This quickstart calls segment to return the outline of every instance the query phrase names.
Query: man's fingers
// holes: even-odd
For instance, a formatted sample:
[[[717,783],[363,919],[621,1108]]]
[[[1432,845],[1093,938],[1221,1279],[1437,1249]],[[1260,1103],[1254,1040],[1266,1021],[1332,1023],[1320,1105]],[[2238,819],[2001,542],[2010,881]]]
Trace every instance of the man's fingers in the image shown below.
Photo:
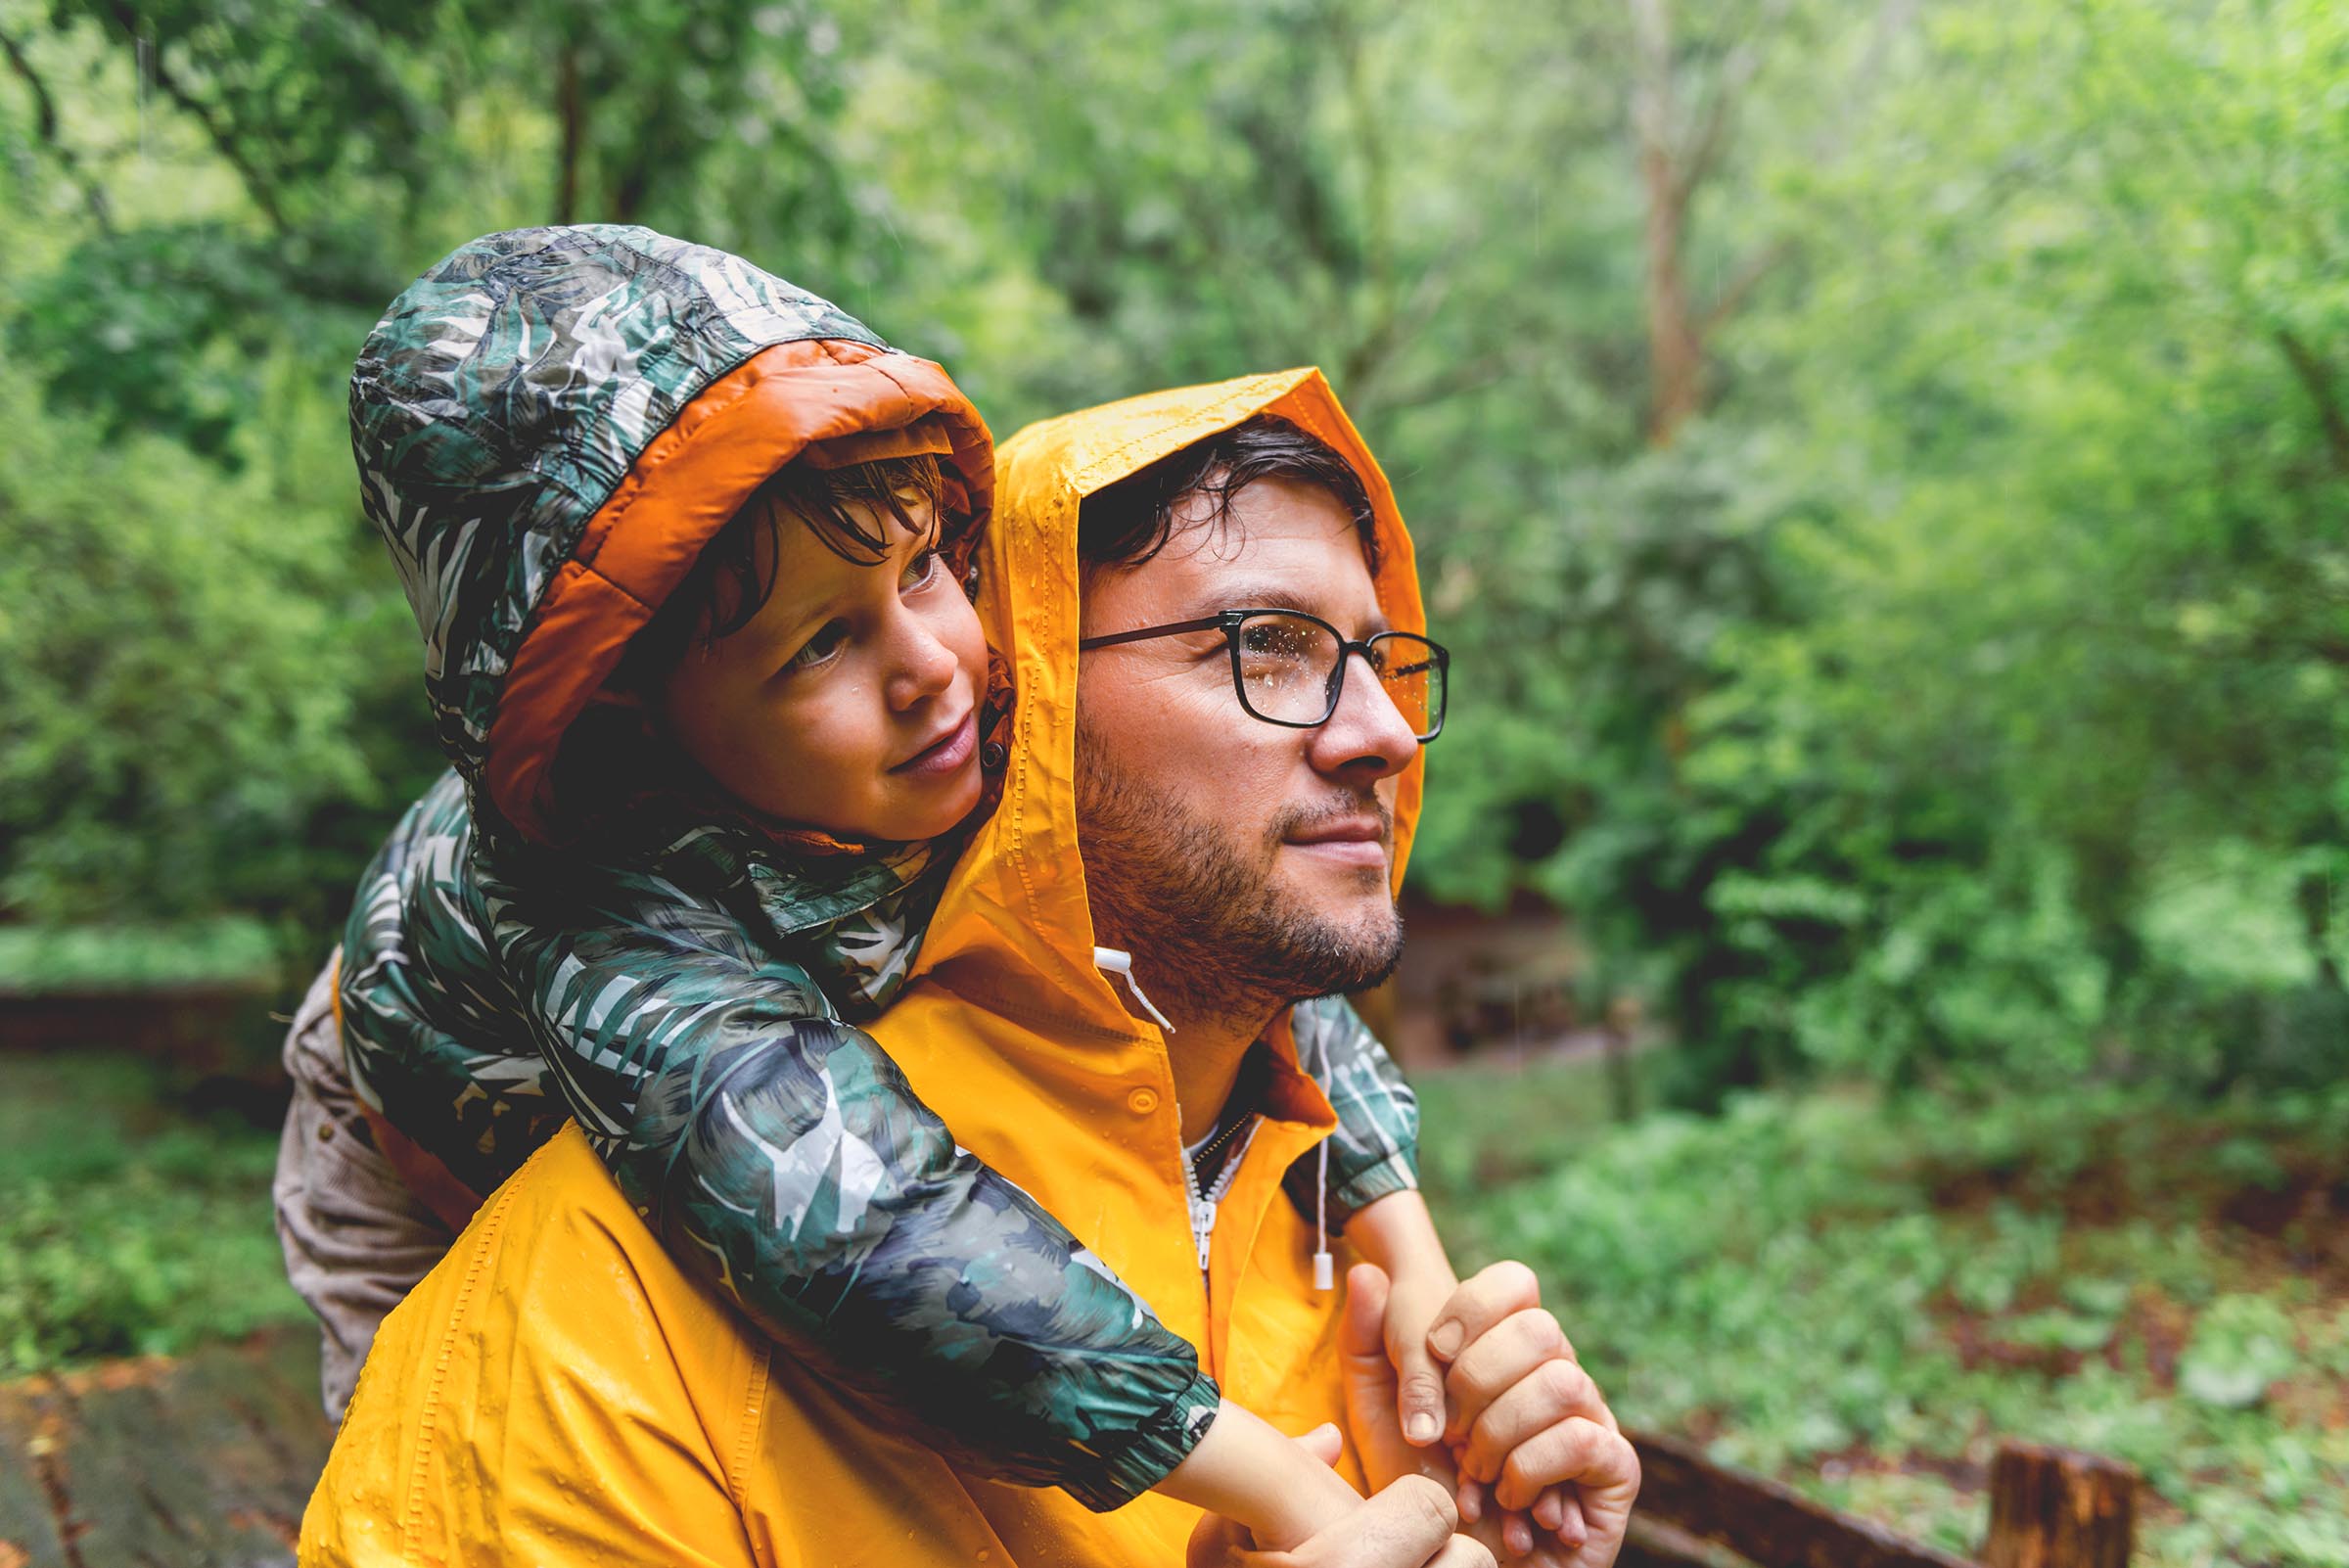
[[[1493,1401],[1545,1362],[1567,1359],[1567,1339],[1553,1315],[1538,1308],[1527,1308],[1510,1314],[1468,1343],[1452,1363],[1445,1383],[1451,1412],[1447,1439],[1462,1440]]]
[[[1490,1549],[1472,1537],[1454,1535],[1427,1564],[1425,1568],[1497,1568],[1497,1558]]]
[[[1460,1284],[1437,1314],[1427,1334],[1429,1351],[1447,1361],[1458,1355],[1463,1347],[1514,1313],[1540,1305],[1539,1283],[1531,1269],[1521,1263],[1506,1261],[1490,1266]]]
[[[1192,1533],[1186,1545],[1185,1568],[1234,1568],[1243,1562],[1243,1553],[1249,1548],[1249,1537],[1243,1528],[1221,1515],[1209,1514],[1203,1517]]]
[[[1557,1358],[1541,1363],[1496,1396],[1470,1428],[1461,1463],[1462,1472],[1488,1482],[1497,1479],[1510,1451],[1524,1440],[1571,1415],[1585,1416],[1603,1426],[1613,1424],[1604,1400],[1587,1371],[1574,1361]]]
[[[1592,1540],[1609,1535],[1618,1540],[1639,1487],[1639,1468],[1636,1454],[1627,1440],[1597,1422],[1576,1415],[1527,1439],[1510,1452],[1495,1489],[1495,1499],[1504,1508],[1529,1508],[1547,1485],[1570,1481],[1576,1485],[1586,1525]]]
[[[1358,1513],[1359,1531],[1350,1531],[1351,1541],[1325,1543],[1336,1552],[1325,1559],[1317,1549],[1326,1545],[1321,1537],[1309,1542],[1296,1553],[1302,1564],[1341,1568],[1419,1568],[1439,1553],[1457,1527],[1457,1513],[1446,1487],[1423,1476],[1404,1476],[1372,1496]]]

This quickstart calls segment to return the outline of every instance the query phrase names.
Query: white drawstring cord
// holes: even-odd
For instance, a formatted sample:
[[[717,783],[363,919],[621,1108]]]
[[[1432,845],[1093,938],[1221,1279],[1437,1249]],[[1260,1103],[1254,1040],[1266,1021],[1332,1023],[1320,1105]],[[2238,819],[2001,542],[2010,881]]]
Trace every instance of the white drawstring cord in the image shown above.
[[[1334,1264],[1328,1243],[1326,1227],[1326,1202],[1328,1164],[1328,1136],[1324,1136],[1319,1147],[1319,1189],[1316,1196],[1316,1225],[1317,1249],[1313,1258],[1314,1290],[1325,1292],[1334,1289]]]
[[[1334,1264],[1329,1248],[1326,1225],[1326,1211],[1329,1148],[1330,1139],[1337,1134],[1335,1127],[1319,1142],[1316,1198],[1316,1250],[1313,1258],[1314,1290],[1325,1292],[1334,1289]],[[1327,1081],[1329,1073],[1327,1033],[1321,1037],[1320,1059],[1323,1079]],[[1325,1081],[1323,1085],[1326,1094],[1330,1086]]]
[[[1122,976],[1134,998],[1151,1018],[1167,1033],[1174,1033],[1174,1026],[1149,999],[1131,974],[1131,953],[1108,947],[1095,946],[1094,961],[1098,969]]]

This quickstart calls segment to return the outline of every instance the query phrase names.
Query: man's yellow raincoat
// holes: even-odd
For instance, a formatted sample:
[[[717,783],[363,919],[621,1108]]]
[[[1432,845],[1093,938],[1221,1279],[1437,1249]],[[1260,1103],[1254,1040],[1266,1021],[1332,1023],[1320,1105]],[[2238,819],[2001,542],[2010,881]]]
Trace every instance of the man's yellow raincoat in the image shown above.
[[[385,1324],[302,1527],[303,1564],[1178,1564],[1198,1512],[1156,1494],[1099,1515],[1063,1494],[965,1478],[913,1439],[882,1431],[673,1267],[575,1128],[558,1136],[491,1198],[443,1262]],[[1208,1279],[1202,1282],[1190,1230],[1169,1038],[1130,1013],[1094,962],[1075,809],[1079,502],[1086,494],[1259,412],[1284,416],[1343,452],[1362,476],[1382,531],[1381,607],[1396,629],[1424,628],[1409,544],[1386,482],[1317,371],[1298,370],[1148,395],[1032,426],[999,450],[996,518],[985,544],[981,611],[992,645],[1011,656],[1018,699],[1002,802],[958,867],[923,947],[915,982],[871,1031],[964,1145],[1036,1196],[1191,1343],[1229,1398],[1293,1433],[1344,1417],[1336,1345],[1341,1298],[1313,1288],[1313,1231],[1281,1193],[1280,1175],[1325,1135],[1334,1118],[1280,1024],[1264,1122],[1220,1211]],[[1416,761],[1402,780],[1396,814],[1398,878],[1417,812],[1422,770]]]

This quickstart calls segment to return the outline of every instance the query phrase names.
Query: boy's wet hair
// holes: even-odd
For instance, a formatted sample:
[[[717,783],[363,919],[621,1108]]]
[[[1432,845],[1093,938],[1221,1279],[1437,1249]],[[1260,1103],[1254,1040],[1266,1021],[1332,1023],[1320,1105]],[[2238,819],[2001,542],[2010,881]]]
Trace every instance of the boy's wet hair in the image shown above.
[[[741,810],[688,760],[658,718],[660,686],[694,646],[706,647],[749,624],[775,591],[779,550],[760,547],[789,527],[804,526],[836,556],[875,567],[888,558],[896,530],[926,532],[935,542],[945,507],[944,473],[938,457],[922,453],[826,469],[804,461],[788,465],[763,483],[702,551],[693,568],[630,643],[600,699],[576,717],[561,741],[553,775],[548,826],[558,838],[592,840],[615,846],[666,818],[638,819],[653,799],[682,800],[713,820]],[[857,504],[871,509],[871,525],[849,510]]]
[[[826,469],[804,461],[788,465],[767,479],[703,550],[694,567],[633,642],[622,668],[622,684],[661,679],[693,643],[707,647],[749,624],[773,594],[778,551],[760,547],[792,522],[805,527],[832,553],[854,564],[876,566],[889,556],[892,520],[898,530],[938,535],[944,495],[944,474],[937,456],[921,454]],[[849,509],[858,505],[871,509],[878,526],[869,526]]]
[[[1106,569],[1139,567],[1165,550],[1176,534],[1202,526],[1230,530],[1232,499],[1253,483],[1276,479],[1316,486],[1330,494],[1352,517],[1369,569],[1375,576],[1381,564],[1374,512],[1360,478],[1337,450],[1289,420],[1261,414],[1184,448],[1083,498],[1080,508],[1079,556],[1085,576]],[[1195,494],[1210,501],[1205,517],[1177,517],[1177,511]]]

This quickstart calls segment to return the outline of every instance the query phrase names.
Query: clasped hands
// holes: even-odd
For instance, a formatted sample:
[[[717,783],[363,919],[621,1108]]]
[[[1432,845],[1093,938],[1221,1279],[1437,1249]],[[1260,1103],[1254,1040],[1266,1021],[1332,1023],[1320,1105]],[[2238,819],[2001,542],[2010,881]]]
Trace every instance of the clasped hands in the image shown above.
[[[1216,1516],[1205,1519],[1191,1540],[1187,1568],[1490,1568],[1497,1562],[1526,1562],[1530,1568],[1609,1568],[1620,1549],[1639,1479],[1637,1458],[1553,1315],[1540,1306],[1538,1281],[1523,1264],[1492,1266],[1434,1302],[1403,1299],[1380,1269],[1363,1264],[1351,1270],[1340,1344],[1348,1419],[1372,1494],[1347,1521],[1331,1526],[1289,1552],[1256,1551],[1240,1529]],[[1326,1425],[1297,1440],[1323,1462],[1336,1462],[1343,1439]]]

